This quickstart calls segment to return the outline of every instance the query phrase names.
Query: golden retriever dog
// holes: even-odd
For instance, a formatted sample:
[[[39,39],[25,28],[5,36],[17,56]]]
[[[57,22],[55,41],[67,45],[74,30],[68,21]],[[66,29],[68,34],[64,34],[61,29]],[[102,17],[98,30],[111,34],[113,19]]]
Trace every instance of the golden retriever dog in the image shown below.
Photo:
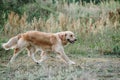
[[[33,61],[39,64],[40,63],[47,59],[47,51],[52,51],[58,54],[60,58],[61,58],[68,64],[75,64],[75,62],[71,61],[67,56],[64,51],[64,50],[63,46],[67,44],[69,41],[69,43],[73,43],[77,40],[76,39],[73,32],[69,31],[60,32],[56,33],[48,33],[37,31],[28,31],[28,32],[20,34],[16,36],[11,38],[7,43],[3,43],[2,47],[7,50],[10,49],[14,49],[14,53],[10,61],[10,63],[12,63],[20,52],[24,49],[27,49],[28,55],[29,56],[31,57]],[[41,58],[40,60],[36,60],[34,56],[34,55],[39,49],[41,52]]]

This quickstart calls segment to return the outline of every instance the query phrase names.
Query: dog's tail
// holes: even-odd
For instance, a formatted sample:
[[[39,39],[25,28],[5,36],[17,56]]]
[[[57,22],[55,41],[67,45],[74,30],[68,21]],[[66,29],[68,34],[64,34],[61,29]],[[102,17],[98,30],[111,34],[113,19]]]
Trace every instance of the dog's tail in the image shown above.
[[[3,43],[2,46],[5,50],[8,50],[14,48],[16,46],[17,42],[21,37],[20,33],[19,35],[16,36],[11,38],[12,39],[8,39],[10,40],[6,43]]]

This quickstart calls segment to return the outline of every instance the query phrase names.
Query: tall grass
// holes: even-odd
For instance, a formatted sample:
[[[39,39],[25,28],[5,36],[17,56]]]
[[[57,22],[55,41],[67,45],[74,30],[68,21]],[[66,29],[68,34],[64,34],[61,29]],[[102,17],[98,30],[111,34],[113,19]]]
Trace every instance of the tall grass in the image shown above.
[[[115,46],[119,47],[120,42],[118,37],[120,36],[119,34],[120,30],[120,6],[118,2],[112,1],[108,1],[110,2],[101,2],[100,4],[96,5],[93,3],[87,3],[83,5],[81,4],[76,3],[72,3],[69,5],[66,3],[62,4],[58,4],[56,9],[56,13],[51,13],[49,17],[46,20],[42,18],[42,16],[36,18],[35,16],[31,22],[26,21],[28,20],[26,19],[30,16],[25,13],[21,16],[20,17],[17,13],[11,12],[8,16],[8,23],[7,21],[4,27],[4,31],[2,33],[6,36],[13,36],[19,33],[25,32],[29,30],[35,30],[47,32],[55,32],[69,30],[74,31],[77,36],[78,40],[77,45],[76,43],[78,51],[74,53],[79,53],[80,45],[84,46],[85,44],[86,48],[91,48],[93,51],[94,49],[100,51],[100,53],[104,53],[105,52],[110,53],[114,52],[114,47],[116,48]],[[33,6],[29,7],[31,8]],[[27,8],[28,9],[29,11],[29,8]],[[72,50],[75,51],[77,50]],[[34,4],[30,4],[32,5]],[[117,38],[117,42],[116,40]],[[118,52],[119,54],[119,51]]]

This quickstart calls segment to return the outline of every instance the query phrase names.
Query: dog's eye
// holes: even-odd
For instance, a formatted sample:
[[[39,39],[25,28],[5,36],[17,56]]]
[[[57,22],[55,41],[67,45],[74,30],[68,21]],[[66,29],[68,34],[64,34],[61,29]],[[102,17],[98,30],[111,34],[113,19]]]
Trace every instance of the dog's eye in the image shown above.
[[[70,35],[70,37],[73,37],[73,35]]]
[[[64,35],[67,36],[67,34]]]

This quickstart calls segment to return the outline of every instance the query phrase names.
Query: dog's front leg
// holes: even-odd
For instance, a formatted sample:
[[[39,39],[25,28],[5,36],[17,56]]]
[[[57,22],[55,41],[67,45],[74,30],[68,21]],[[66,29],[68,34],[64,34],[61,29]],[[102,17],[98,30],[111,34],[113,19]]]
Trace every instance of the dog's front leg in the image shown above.
[[[57,52],[60,56],[66,63],[72,65],[70,64],[75,64],[75,62],[71,61],[65,53],[63,47],[62,46],[58,46],[58,48],[56,45],[55,52]]]
[[[38,60],[36,60],[34,54],[35,56],[36,51],[35,47],[31,46],[28,46],[27,48],[28,56],[30,56],[34,62],[38,63]]]
[[[31,57],[34,62],[38,63],[37,59],[36,61],[34,54],[36,53],[31,53]]]
[[[47,54],[43,51],[42,50],[40,57],[41,55],[41,58],[38,62],[38,64],[42,63],[44,61],[48,58]]]

